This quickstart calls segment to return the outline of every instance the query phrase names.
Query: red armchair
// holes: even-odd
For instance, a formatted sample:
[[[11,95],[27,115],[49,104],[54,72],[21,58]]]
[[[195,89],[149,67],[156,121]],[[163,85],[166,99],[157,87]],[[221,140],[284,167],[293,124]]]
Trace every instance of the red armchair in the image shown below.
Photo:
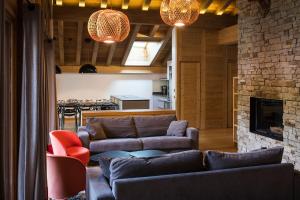
[[[67,156],[73,157],[79,159],[85,166],[89,163],[90,153],[88,149],[84,147],[82,147],[82,143],[78,137],[74,132],[66,130],[56,130],[51,132],[50,133],[50,138],[53,150],[54,155]]]
[[[64,156],[57,156],[52,154],[48,152],[47,155],[47,177],[48,193],[48,197],[52,199],[64,199],[72,197],[76,195],[81,191],[85,190],[86,182],[86,169],[84,165],[83,165],[81,161],[75,158]]]

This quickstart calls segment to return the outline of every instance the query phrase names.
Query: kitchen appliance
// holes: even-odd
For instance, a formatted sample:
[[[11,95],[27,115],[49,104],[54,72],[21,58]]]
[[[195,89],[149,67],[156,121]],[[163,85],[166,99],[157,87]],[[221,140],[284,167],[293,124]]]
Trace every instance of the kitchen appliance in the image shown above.
[[[168,94],[168,87],[166,85],[162,85],[164,86],[161,86],[161,89],[162,95],[167,96]]]

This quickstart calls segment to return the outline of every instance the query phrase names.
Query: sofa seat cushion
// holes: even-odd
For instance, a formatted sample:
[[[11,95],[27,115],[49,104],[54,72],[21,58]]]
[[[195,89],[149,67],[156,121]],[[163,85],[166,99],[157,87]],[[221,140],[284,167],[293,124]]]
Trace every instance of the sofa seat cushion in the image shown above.
[[[137,116],[133,117],[137,132],[138,137],[142,137],[161,136],[166,135],[168,129],[171,122],[176,120],[176,116],[174,115],[160,115],[158,116]]]
[[[187,149],[192,148],[192,140],[189,138],[185,137],[167,136],[157,136],[155,137],[150,137],[140,138],[140,141],[141,139],[143,145],[143,149]]]
[[[90,142],[90,148],[91,152],[97,152],[114,151],[119,150],[128,151],[132,151],[141,150],[142,148],[142,144],[140,140],[136,138],[117,138],[115,139],[96,140]]]
[[[75,147],[70,147],[66,149],[66,152],[68,156],[73,157],[79,159],[85,166],[89,162],[90,154],[89,150],[87,148],[79,146],[73,146]]]

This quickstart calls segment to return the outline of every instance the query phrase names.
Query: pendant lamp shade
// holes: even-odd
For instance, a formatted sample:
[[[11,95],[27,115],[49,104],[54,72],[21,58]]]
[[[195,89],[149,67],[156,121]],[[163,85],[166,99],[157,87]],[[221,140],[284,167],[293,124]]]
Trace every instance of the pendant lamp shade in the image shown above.
[[[127,16],[123,13],[119,11],[108,9],[104,9],[106,10],[101,10],[94,13],[90,16],[88,23],[88,30],[89,34],[94,41],[109,43],[120,42],[127,38],[128,35],[130,31],[130,24]]]
[[[200,9],[200,5],[198,1],[196,0],[163,0],[161,4],[160,10],[160,14],[163,21],[167,24],[171,26],[178,26],[178,27],[191,25],[193,23],[197,20],[199,15]]]

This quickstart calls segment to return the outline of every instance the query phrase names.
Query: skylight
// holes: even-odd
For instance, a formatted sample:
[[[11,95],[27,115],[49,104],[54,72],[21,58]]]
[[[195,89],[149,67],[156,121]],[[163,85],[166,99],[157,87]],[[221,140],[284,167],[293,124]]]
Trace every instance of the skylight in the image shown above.
[[[139,41],[135,41],[131,49],[128,57],[125,63],[126,66],[150,66],[152,62],[159,50],[162,44],[162,42],[149,42]]]

